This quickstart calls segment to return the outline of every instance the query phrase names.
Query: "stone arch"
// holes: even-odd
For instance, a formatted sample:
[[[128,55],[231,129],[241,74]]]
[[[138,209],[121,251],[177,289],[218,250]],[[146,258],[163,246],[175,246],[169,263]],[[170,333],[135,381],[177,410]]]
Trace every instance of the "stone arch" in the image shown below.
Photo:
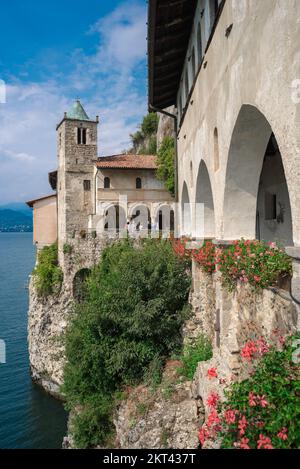
[[[215,220],[214,203],[212,190],[210,178],[205,162],[202,160],[199,167],[196,186],[196,204],[201,204],[201,206],[196,205],[196,215],[195,220],[196,236],[211,239],[215,237]]]
[[[243,105],[237,118],[231,140],[227,164],[225,184],[223,212],[223,235],[225,240],[231,240],[243,237],[253,239],[258,236],[258,215],[259,211],[258,200],[261,190],[266,193],[267,187],[261,187],[262,183],[268,185],[272,195],[279,194],[279,199],[284,192],[286,218],[279,213],[279,218],[272,221],[273,233],[268,233],[269,240],[278,240],[284,233],[288,244],[292,239],[292,221],[289,197],[282,158],[275,138],[277,153],[277,161],[275,165],[270,163],[269,168],[273,174],[273,180],[266,182],[263,177],[268,156],[268,149],[272,143],[273,134],[271,126],[267,119],[254,105]],[[281,223],[285,225],[278,228]]]
[[[73,279],[73,297],[76,302],[79,303],[83,302],[85,300],[87,291],[86,288],[86,281],[89,276],[90,276],[91,272],[91,270],[87,268],[83,268],[76,273]]]
[[[181,234],[184,235],[189,235],[189,237],[192,233],[192,215],[190,199],[188,190],[186,182],[184,182],[182,191],[181,204]]]

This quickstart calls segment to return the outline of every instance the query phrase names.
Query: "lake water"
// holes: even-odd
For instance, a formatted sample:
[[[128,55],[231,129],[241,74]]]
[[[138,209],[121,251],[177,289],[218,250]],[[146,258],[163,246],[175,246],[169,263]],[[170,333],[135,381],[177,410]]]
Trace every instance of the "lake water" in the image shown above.
[[[61,403],[50,397],[41,389],[32,383],[30,378],[27,337],[28,291],[26,287],[28,283],[28,277],[34,265],[35,257],[34,247],[32,245],[32,233],[0,233],[0,340],[4,340],[6,344],[6,364],[0,364],[0,449],[23,448],[61,448],[63,436],[66,435],[67,416]]]

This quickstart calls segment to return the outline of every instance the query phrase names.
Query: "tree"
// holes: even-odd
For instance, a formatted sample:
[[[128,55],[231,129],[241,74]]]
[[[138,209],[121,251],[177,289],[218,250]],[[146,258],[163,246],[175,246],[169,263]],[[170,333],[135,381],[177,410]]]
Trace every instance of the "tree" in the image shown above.
[[[160,180],[164,181],[166,189],[174,196],[175,194],[175,167],[174,163],[175,157],[175,143],[174,138],[170,137],[165,137],[162,142],[162,143],[158,152],[158,159],[157,157],[158,166],[157,175]]]

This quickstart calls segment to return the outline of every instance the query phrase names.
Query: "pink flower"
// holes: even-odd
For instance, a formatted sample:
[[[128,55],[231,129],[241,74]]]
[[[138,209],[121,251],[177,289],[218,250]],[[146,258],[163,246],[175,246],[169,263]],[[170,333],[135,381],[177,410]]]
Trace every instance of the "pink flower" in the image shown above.
[[[262,434],[259,435],[259,439],[257,442],[257,449],[273,449],[272,443],[270,438],[266,437]]]
[[[221,422],[221,421],[217,412],[215,409],[212,409],[212,410],[208,417],[207,422],[207,427],[209,428],[211,428],[217,425],[218,429]]]
[[[269,353],[270,348],[266,341],[262,336],[260,339],[258,339],[256,343],[258,350],[261,355],[265,355],[268,351]]]
[[[249,450],[250,448],[248,444],[249,443],[249,439],[247,438],[242,438],[240,442],[240,449]]]
[[[220,399],[218,393],[213,392],[208,396],[207,403],[207,404],[209,407],[214,409],[215,408],[217,404]]]
[[[210,378],[208,379],[216,378],[218,377],[217,370],[217,368],[215,367],[208,369],[207,376]]]
[[[279,438],[284,441],[288,439],[288,437],[287,432],[288,432],[287,428],[283,427],[277,435],[278,437]]]
[[[227,410],[225,413],[225,420],[228,425],[233,424],[235,423],[236,419],[237,411],[235,410]]]
[[[261,407],[265,408],[266,407],[269,405],[268,401],[266,400],[264,395],[262,396],[258,396],[259,402]]]
[[[209,437],[210,435],[207,429],[203,426],[200,430],[198,436],[199,436],[199,440],[202,446],[203,446],[205,442]]]
[[[240,436],[244,436],[245,432],[245,428],[246,429],[248,424],[247,420],[245,416],[244,416],[239,420],[238,424],[238,428],[240,432]]]
[[[243,358],[247,360],[247,361],[251,361],[253,357],[253,355],[257,352],[257,348],[256,345],[253,341],[249,341],[243,348],[241,353]]]
[[[281,334],[278,339],[281,346],[284,346],[285,344],[285,339]]]
[[[253,407],[255,407],[257,405],[256,398],[257,400],[257,396],[252,392],[250,392],[249,395],[248,401],[250,406]]]
[[[255,275],[254,278],[255,282],[260,282],[261,278],[261,277]]]

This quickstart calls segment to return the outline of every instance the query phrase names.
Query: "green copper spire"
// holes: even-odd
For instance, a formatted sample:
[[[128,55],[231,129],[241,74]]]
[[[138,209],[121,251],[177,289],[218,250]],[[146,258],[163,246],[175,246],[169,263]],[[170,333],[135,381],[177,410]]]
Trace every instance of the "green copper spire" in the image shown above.
[[[84,109],[79,100],[76,100],[71,110],[67,114],[67,118],[70,119],[78,120],[89,121],[90,120]]]

